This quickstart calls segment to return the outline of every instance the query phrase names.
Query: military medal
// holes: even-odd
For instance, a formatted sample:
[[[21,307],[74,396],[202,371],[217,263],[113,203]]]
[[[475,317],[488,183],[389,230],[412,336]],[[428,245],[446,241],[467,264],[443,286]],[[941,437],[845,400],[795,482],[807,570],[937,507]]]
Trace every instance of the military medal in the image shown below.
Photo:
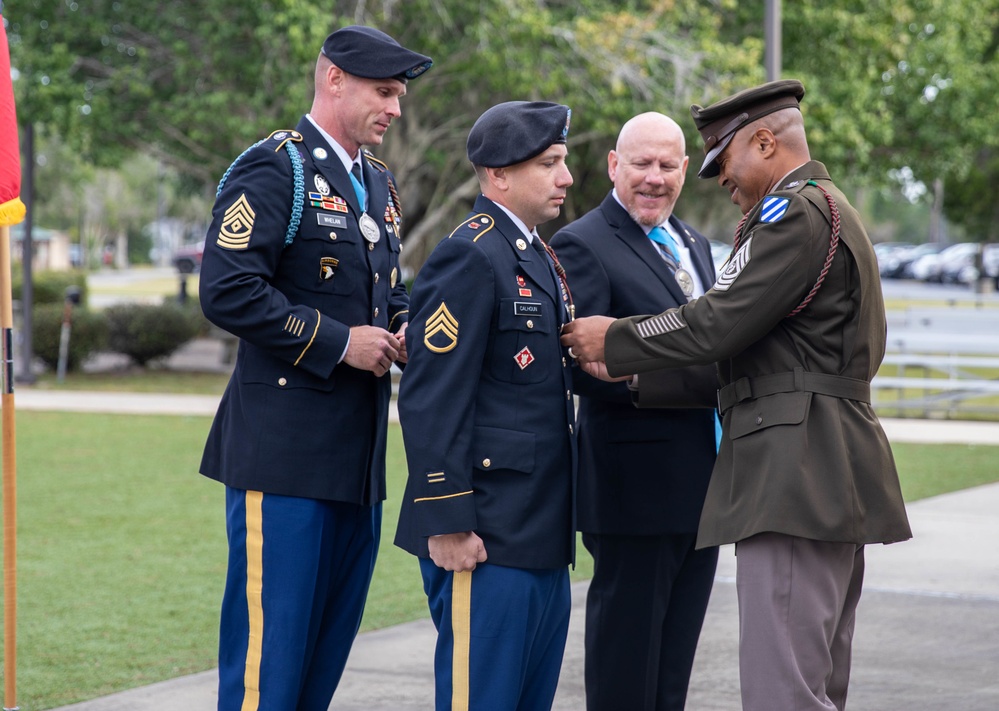
[[[377,222],[365,212],[361,216],[358,223],[363,237],[372,245],[378,242],[380,238],[380,231]]]
[[[674,271],[674,276],[678,285],[680,286],[681,290],[688,300],[692,297],[694,289],[694,285],[692,277],[684,268],[679,267]]]

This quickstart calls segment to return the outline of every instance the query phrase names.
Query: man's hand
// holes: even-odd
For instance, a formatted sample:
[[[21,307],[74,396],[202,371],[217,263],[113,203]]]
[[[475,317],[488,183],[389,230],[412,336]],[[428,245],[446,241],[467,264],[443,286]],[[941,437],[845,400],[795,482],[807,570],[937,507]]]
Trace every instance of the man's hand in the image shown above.
[[[471,571],[475,569],[478,563],[484,563],[487,559],[487,554],[482,540],[473,531],[438,535],[429,537],[428,542],[430,556],[435,565],[447,571],[458,572]]]
[[[400,345],[399,354],[396,361],[402,363],[408,363],[408,354],[405,339],[405,332],[409,322],[404,322],[399,330],[395,333]]]
[[[358,326],[350,328],[350,339],[343,362],[356,368],[373,372],[377,376],[383,376],[399,356],[401,346],[397,337],[382,328],[371,326]]]
[[[605,361],[604,344],[607,331],[615,319],[604,316],[590,316],[576,319],[564,325],[561,332],[561,345],[568,347],[570,355],[583,363]]]

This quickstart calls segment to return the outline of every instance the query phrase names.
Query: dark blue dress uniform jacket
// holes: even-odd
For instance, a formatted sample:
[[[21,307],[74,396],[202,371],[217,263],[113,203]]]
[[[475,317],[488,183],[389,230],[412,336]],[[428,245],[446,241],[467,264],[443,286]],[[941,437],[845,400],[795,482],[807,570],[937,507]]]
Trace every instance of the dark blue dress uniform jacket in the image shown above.
[[[718,381],[715,366],[697,366],[642,375],[638,382],[672,379],[667,408],[635,408],[627,384],[602,382],[576,369],[574,381],[579,398],[579,475],[578,526],[581,531],[594,534],[655,535],[696,532],[715,457],[715,410]],[[598,314],[617,318],[656,312],[688,302],[653,243],[610,193],[601,205],[559,231],[551,241],[565,269],[575,298],[577,317]],[[675,217],[669,218],[675,233],[682,237],[706,291],[714,283],[715,275],[708,239]]]
[[[415,555],[428,557],[427,536],[473,530],[484,540],[489,563],[519,568],[554,569],[571,563],[574,547],[573,503],[576,454],[570,360],[559,342],[559,327],[567,320],[566,305],[548,259],[526,243],[526,237],[494,202],[480,195],[469,218],[436,247],[414,282],[412,316],[407,334],[409,361],[400,385],[399,407],[410,473],[395,543]]]
[[[350,326],[374,325],[396,332],[408,316],[408,296],[399,274],[399,243],[396,208],[390,197],[389,175],[383,165],[364,159],[364,174],[370,214],[380,227],[380,239],[371,249],[359,230],[360,207],[348,175],[337,156],[308,119],[302,118],[292,141],[304,160],[304,208],[294,240],[286,246],[286,233],[292,211],[294,177],[290,158],[283,145],[291,132],[279,132],[244,155],[232,169],[215,203],[200,276],[200,300],[206,316],[215,324],[240,338],[235,368],[210,431],[200,472],[235,488],[369,505],[385,499],[385,446],[391,380],[338,363],[348,341]]]

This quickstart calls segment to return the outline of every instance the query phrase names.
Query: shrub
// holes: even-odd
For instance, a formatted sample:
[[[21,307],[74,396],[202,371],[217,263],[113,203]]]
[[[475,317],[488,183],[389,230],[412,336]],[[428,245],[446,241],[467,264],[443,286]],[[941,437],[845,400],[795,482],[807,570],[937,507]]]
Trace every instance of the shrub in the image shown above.
[[[105,348],[107,340],[107,321],[102,313],[89,311],[83,308],[74,308],[72,312],[69,344],[66,367],[68,371],[76,370],[80,365],[95,353]],[[34,354],[55,370],[58,366],[60,342],[64,308],[61,302],[57,304],[43,304],[35,307],[32,312],[32,343]]]
[[[192,310],[183,308],[175,303],[156,305],[130,303],[110,306],[104,312],[108,322],[108,346],[109,350],[127,355],[136,364],[144,366],[150,361],[168,356],[181,346],[196,336],[200,325]]]
[[[42,271],[32,275],[32,289],[33,305],[54,304],[62,305],[65,299],[67,287],[74,286],[80,289],[80,305],[86,305],[88,294],[86,273],[82,271]],[[23,271],[19,268],[12,272],[13,298],[19,300],[23,298]]]

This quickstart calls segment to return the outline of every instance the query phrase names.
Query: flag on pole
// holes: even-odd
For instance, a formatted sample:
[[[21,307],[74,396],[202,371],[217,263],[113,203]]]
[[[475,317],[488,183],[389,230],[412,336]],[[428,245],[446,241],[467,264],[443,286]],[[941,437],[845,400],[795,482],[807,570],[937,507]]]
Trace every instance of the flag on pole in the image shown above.
[[[16,114],[11,74],[11,63],[6,28],[2,18],[3,4],[0,0],[0,225],[11,226],[24,220],[25,208],[20,198],[21,176]]]
[[[8,41],[2,14],[3,6],[0,0],[0,325],[2,333],[2,372],[0,376],[0,419],[2,423],[2,473],[4,632],[4,709],[16,709],[16,490],[15,415],[13,385],[12,331],[13,327],[11,277],[10,226],[24,220],[26,209],[20,198],[21,177],[20,170],[20,156]]]

